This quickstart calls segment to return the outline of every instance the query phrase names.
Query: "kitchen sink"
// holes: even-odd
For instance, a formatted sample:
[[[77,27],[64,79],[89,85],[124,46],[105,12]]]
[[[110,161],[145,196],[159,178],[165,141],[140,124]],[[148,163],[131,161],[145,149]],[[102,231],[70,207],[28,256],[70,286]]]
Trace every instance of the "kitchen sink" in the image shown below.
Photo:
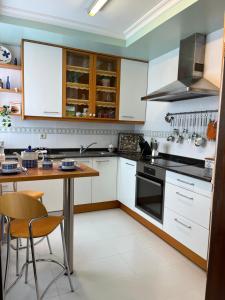
[[[86,151],[83,153],[78,152],[80,151],[64,151],[66,152],[61,152],[57,154],[50,154],[49,157],[53,159],[71,158],[88,157],[94,157],[113,156],[117,155],[115,153],[111,153],[106,151]]]

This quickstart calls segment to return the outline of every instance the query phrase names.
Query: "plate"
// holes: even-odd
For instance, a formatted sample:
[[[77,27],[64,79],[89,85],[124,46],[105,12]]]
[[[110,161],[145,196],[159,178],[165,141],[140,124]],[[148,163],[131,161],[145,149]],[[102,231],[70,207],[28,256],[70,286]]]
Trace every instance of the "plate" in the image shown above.
[[[0,46],[0,63],[6,64],[11,62],[12,58],[12,54],[11,53],[6,47],[2,46]]]
[[[76,166],[72,168],[71,167],[69,168],[64,169],[66,168],[62,168],[62,166],[59,166],[59,170],[67,172],[79,170],[82,170],[80,168]]]
[[[12,170],[6,170],[2,171],[2,169],[0,169],[0,174],[3,175],[12,175],[21,173],[23,171],[19,168]]]

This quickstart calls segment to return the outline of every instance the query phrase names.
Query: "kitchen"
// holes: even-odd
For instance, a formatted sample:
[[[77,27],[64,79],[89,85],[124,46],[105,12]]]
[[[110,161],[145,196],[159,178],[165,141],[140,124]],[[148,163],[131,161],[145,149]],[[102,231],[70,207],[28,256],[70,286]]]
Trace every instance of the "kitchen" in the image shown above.
[[[209,245],[211,226],[213,184],[216,149],[217,123],[220,119],[219,106],[224,41],[223,18],[224,4],[219,1],[214,13],[218,15],[217,22],[210,22],[214,16],[208,6],[204,16],[188,27],[183,24],[190,24],[190,15],[194,17],[204,4],[201,0],[178,9],[174,15],[142,36],[133,35],[126,47],[115,37],[108,41],[107,36],[83,30],[83,39],[76,30],[62,27],[63,18],[45,28],[40,26],[47,23],[32,11],[36,5],[25,3],[23,17],[18,1],[5,1],[2,10],[1,34],[2,48],[9,55],[1,66],[0,75],[3,84],[0,95],[2,123],[0,134],[2,166],[0,180],[3,199],[13,192],[32,191],[39,194],[50,216],[60,216],[64,210],[65,245],[74,293],[70,293],[68,278],[60,277],[43,297],[58,299],[169,299],[205,299],[206,280],[209,260]],[[5,299],[14,298],[17,293],[23,299],[36,299],[33,266],[29,267],[28,285],[20,275],[20,269],[26,261],[25,238],[16,238],[11,241],[11,256],[5,293]],[[37,258],[40,254],[50,259],[62,259],[60,233],[57,228],[46,241],[34,244]],[[39,288],[42,293],[49,282],[56,276],[57,268],[37,263]],[[87,22],[98,22],[98,17],[117,10],[112,0],[94,17],[85,16]],[[62,8],[58,2],[54,13],[70,14],[67,6]],[[3,270],[6,262],[6,241],[2,239],[2,256]],[[42,6],[42,17],[50,16],[51,5],[49,0],[47,7]],[[183,31],[165,38],[178,23]],[[134,19],[140,16],[140,10],[133,4]],[[168,9],[162,2],[158,1],[157,9]],[[18,282],[11,290],[7,289],[16,277]],[[74,30],[79,38],[71,37],[69,30]],[[144,3],[142,9],[143,14],[150,3]],[[210,26],[202,21],[207,15]],[[35,17],[33,21],[26,21],[31,16]]]

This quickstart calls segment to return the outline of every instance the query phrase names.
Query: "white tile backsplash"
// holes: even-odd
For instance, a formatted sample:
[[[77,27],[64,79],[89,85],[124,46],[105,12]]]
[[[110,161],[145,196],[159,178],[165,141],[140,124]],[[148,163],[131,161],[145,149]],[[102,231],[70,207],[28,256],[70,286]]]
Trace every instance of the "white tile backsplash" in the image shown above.
[[[44,121],[23,121],[13,117],[13,126],[8,130],[0,129],[0,140],[4,140],[6,148],[23,148],[32,145],[32,147],[64,148],[79,148],[81,144],[86,145],[92,142],[97,142],[96,148],[104,148],[111,144],[117,147],[118,135],[119,132],[133,131],[135,126],[129,125],[106,124],[90,123],[68,122]],[[41,133],[46,133],[47,137],[46,139],[40,139]]]

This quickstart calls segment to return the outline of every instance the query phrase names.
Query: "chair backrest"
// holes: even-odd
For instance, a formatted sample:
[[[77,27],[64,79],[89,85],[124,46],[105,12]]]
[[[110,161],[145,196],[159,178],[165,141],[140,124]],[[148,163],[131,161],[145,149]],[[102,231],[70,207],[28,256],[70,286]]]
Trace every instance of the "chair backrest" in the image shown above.
[[[39,201],[27,195],[14,192],[16,193],[9,193],[4,195],[0,197],[0,214],[3,215],[7,216],[14,219],[29,219],[38,218],[47,215],[47,211],[43,204]]]

